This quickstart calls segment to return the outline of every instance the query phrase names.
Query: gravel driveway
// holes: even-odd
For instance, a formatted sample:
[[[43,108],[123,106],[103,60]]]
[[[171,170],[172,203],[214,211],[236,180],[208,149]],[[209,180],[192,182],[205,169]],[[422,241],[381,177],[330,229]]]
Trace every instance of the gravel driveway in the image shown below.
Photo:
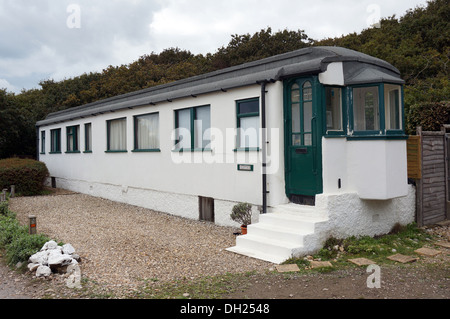
[[[32,214],[37,216],[37,230],[56,240],[72,244],[82,259],[81,269],[82,275],[89,282],[94,282],[104,289],[116,292],[130,292],[143,285],[146,281],[159,282],[185,278],[189,279],[202,276],[251,271],[264,271],[270,268],[272,264],[226,251],[225,249],[235,245],[235,228],[218,226],[211,223],[196,221],[164,214],[143,208],[115,202],[82,194],[66,192],[60,192],[53,196],[22,197],[10,199],[10,209],[16,213],[19,220],[24,224],[28,224],[28,216]]]

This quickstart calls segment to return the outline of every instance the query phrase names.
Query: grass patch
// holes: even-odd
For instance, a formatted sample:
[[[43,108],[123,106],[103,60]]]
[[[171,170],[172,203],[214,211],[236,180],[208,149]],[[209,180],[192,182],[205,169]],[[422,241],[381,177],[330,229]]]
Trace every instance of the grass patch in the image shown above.
[[[415,250],[422,247],[426,244],[429,244],[433,236],[418,228],[414,222],[406,226],[395,225],[389,234],[371,237],[371,236],[350,237],[345,239],[330,238],[325,242],[324,247],[312,256],[315,260],[331,261],[333,265],[332,270],[337,268],[349,266],[348,259],[357,258],[368,258],[380,264],[384,263],[387,264],[394,263],[386,258],[397,253],[407,255],[416,255]],[[284,263],[294,263],[298,264],[300,269],[305,269],[310,263],[302,257],[300,258],[291,258]],[[323,272],[323,269],[318,270]]]
[[[155,280],[149,280],[142,290],[128,297],[130,298],[147,299],[214,299],[221,298],[221,296],[235,292],[238,289],[244,289],[248,286],[242,286],[242,283],[247,282],[247,279],[255,274],[255,272],[249,272],[245,273],[234,274],[228,273],[223,275],[202,277],[192,280],[186,278],[165,283],[161,283]]]

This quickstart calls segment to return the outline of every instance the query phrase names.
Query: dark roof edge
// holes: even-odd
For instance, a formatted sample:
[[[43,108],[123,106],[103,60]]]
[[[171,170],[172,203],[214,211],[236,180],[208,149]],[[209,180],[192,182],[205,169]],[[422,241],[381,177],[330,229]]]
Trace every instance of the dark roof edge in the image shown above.
[[[223,69],[140,90],[100,100],[79,106],[51,113],[44,120],[36,122],[37,126],[47,125],[127,108],[142,106],[165,101],[224,90],[255,84],[260,81],[266,80],[271,81],[308,73],[319,73],[325,71],[329,63],[336,62],[360,62],[373,65],[390,71],[399,76],[400,72],[387,62],[353,50],[337,47],[308,47],[302,49]]]

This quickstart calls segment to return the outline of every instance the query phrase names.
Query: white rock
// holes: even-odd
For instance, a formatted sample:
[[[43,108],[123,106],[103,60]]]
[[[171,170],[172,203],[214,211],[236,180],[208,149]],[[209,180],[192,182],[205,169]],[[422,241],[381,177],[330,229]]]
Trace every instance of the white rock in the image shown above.
[[[29,270],[30,271],[32,272],[36,270],[40,265],[39,263],[29,263],[27,266]]]
[[[53,251],[49,254],[48,261],[48,265],[51,266],[56,266],[60,265],[63,266],[68,265],[72,262],[72,258],[71,256],[66,254],[62,254],[61,252],[57,253],[58,252],[53,253]]]
[[[48,261],[48,251],[40,251],[31,256],[30,257],[28,261],[31,263],[35,263],[43,265],[47,265]]]
[[[60,247],[58,245],[55,241],[51,240],[51,241],[46,242],[42,248],[41,247],[41,251],[50,250],[56,249]]]
[[[62,250],[63,254],[65,254],[72,255],[75,251],[74,247],[70,244],[65,244],[62,246]]]
[[[36,270],[36,277],[46,277],[50,276],[52,272],[50,268],[51,267],[40,265]]]

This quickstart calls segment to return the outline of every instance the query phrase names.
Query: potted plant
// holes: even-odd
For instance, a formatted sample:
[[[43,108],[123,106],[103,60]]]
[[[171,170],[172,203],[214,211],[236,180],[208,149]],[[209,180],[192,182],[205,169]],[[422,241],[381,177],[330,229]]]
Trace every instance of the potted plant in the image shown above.
[[[247,225],[251,224],[252,209],[252,205],[247,203],[238,203],[232,208],[232,212],[230,216],[232,220],[237,222],[242,225],[241,226],[241,234],[244,234],[243,235],[247,233]]]

